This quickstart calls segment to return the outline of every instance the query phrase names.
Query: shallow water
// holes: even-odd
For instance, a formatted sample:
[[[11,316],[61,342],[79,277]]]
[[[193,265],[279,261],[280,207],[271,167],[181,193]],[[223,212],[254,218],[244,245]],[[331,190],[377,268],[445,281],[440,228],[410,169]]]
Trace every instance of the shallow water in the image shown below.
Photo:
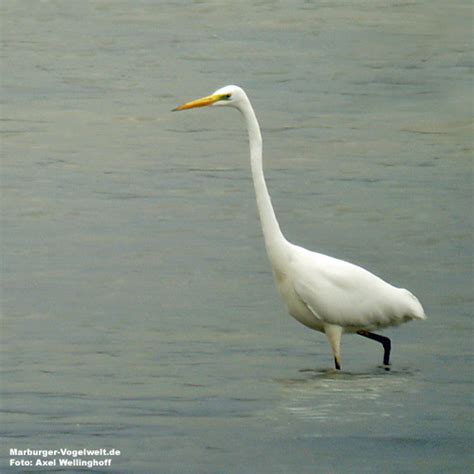
[[[472,464],[472,213],[472,161],[471,5],[467,2],[351,2],[204,2],[106,1],[96,2],[19,1],[2,3],[2,341],[2,472],[8,470],[9,449],[114,448],[122,452],[104,472],[228,473],[467,472]],[[245,134],[238,114],[223,109],[170,114],[178,103],[207,94],[229,82],[246,88],[262,124],[267,180],[283,231],[292,242],[363,265],[395,284],[408,287],[420,298],[430,319],[386,331],[393,341],[393,366],[389,372],[380,367],[381,347],[355,335],[342,338],[342,373],[334,373],[326,338],[301,326],[286,315],[276,295],[259,228],[249,170]]]

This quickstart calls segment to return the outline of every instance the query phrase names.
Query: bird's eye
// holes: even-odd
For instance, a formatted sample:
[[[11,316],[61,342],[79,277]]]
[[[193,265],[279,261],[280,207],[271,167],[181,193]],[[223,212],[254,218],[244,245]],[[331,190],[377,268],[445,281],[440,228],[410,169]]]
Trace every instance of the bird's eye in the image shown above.
[[[231,98],[231,94],[229,93],[230,94],[226,94],[222,97],[226,100],[229,100]]]

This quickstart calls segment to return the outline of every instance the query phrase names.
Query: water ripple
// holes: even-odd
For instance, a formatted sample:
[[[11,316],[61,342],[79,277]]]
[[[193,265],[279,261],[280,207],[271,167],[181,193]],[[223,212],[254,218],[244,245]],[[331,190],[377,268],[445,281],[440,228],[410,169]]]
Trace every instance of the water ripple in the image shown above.
[[[418,392],[417,387],[409,382],[413,374],[410,370],[391,372],[381,372],[355,374],[331,371],[315,371],[307,369],[300,372],[305,374],[304,378],[279,380],[283,391],[282,404],[284,410],[306,420],[315,420],[334,423],[341,422],[345,423],[357,421],[370,416],[391,417],[395,407],[400,407],[405,396]]]

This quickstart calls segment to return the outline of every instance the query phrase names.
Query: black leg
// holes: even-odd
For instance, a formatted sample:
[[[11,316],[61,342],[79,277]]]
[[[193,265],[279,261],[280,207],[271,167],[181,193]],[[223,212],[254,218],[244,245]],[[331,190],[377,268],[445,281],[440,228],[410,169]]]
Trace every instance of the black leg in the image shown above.
[[[336,371],[337,370],[341,370],[340,362],[338,357],[337,357],[334,358]]]
[[[383,361],[384,365],[390,365],[390,360],[391,342],[389,338],[384,336],[378,335],[367,331],[361,330],[356,333],[360,335],[376,341],[382,344],[384,349],[384,356]]]

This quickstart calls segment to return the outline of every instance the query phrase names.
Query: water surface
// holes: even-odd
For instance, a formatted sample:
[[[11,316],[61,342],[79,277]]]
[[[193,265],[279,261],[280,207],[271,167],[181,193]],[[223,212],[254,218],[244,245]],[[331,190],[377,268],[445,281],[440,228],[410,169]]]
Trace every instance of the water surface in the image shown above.
[[[224,473],[467,472],[472,463],[472,163],[471,5],[467,2],[326,1],[322,2],[106,1],[96,2],[19,1],[2,3],[2,333],[2,472],[8,470],[8,448],[120,448],[111,472]],[[334,373],[326,338],[299,325],[286,315],[274,288],[258,224],[248,163],[246,134],[238,114],[224,109],[170,114],[178,103],[204,95],[230,82],[247,89],[263,128],[267,180],[283,231],[292,242],[363,265],[393,283],[410,288],[421,300],[430,319],[385,332],[393,341],[393,366],[389,373],[378,366],[382,357],[380,345],[353,335],[342,339],[343,372]]]

